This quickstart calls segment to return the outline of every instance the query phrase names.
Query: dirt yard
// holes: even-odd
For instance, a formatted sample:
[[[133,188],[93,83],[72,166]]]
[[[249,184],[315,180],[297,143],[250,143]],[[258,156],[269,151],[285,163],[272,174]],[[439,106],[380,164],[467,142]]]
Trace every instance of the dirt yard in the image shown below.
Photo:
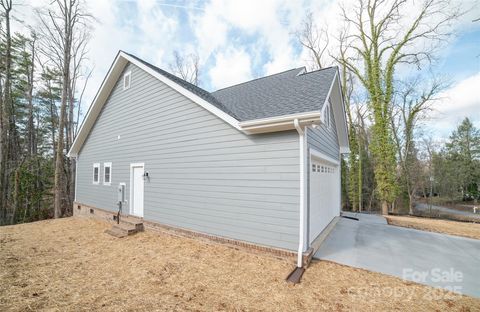
[[[122,239],[113,238],[102,232],[110,226],[103,222],[79,218],[68,218],[0,228],[0,311],[27,311],[31,310],[68,311],[90,311],[94,310],[111,311],[257,311],[261,310],[282,311],[331,310],[335,311],[396,310],[401,311],[424,310],[475,311],[480,309],[480,300],[450,293],[384,275],[325,262],[314,262],[306,272],[301,284],[295,285],[289,284],[283,280],[292,269],[292,263],[269,256],[254,254],[226,246],[162,233],[146,232]]]
[[[388,216],[387,220],[389,224],[399,226],[418,229],[421,230],[442,233],[466,237],[477,239],[480,239],[480,224],[478,223],[459,222],[455,221],[441,220],[404,216]]]

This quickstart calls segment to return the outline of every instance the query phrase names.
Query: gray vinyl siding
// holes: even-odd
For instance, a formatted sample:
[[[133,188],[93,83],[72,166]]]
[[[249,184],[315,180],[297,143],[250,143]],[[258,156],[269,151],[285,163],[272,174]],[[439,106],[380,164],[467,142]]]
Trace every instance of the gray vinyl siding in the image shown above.
[[[316,128],[310,127],[307,132],[307,144],[309,148],[312,148],[336,160],[340,160],[340,150],[339,143],[337,135],[336,127],[332,109],[330,109],[331,117],[330,115],[331,125],[332,126],[328,127],[323,124]]]
[[[134,65],[129,64],[124,71],[132,71],[130,90],[122,90],[122,81],[117,82],[79,154],[76,200],[81,203],[109,210],[116,211],[116,188],[120,182],[126,183],[127,189],[126,195],[129,199],[130,163],[144,163],[149,176],[144,188],[144,219],[191,230],[271,246],[294,250],[298,247],[299,164],[298,153],[299,143],[296,131],[256,135],[245,135],[198,105]],[[112,186],[103,185],[103,162],[112,162]],[[101,163],[100,185],[92,184],[93,163]],[[128,214],[128,204],[123,211]]]
[[[337,134],[335,120],[332,109],[330,109],[331,116],[330,117],[331,124],[329,128],[323,124],[316,128],[310,127],[307,130],[307,149],[314,149],[336,160],[340,160],[340,149]],[[306,166],[307,190],[310,190],[310,174],[312,169],[310,159],[308,156],[306,162]],[[308,243],[313,239],[309,237],[310,227],[310,213],[307,213],[306,232],[307,237],[304,248],[307,248]],[[307,207],[310,207],[310,197],[308,192],[307,195]]]

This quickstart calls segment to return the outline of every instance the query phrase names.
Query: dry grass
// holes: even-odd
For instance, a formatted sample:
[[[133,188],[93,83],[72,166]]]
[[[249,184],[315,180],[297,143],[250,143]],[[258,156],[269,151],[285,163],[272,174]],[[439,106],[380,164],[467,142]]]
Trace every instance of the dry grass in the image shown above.
[[[480,224],[476,223],[458,222],[456,221],[440,220],[425,218],[412,217],[404,216],[388,216],[387,219],[389,224],[399,226],[417,229],[421,230],[441,233],[460,236],[477,239],[480,239]]]
[[[160,233],[147,232],[121,239],[115,239],[102,232],[109,226],[99,221],[79,218],[68,218],[0,228],[0,311],[19,311],[38,310],[61,311],[99,310],[110,311],[212,311],[216,310],[239,311],[269,310],[273,311],[312,310],[356,311],[375,310],[444,310],[471,311],[480,309],[480,300],[449,293],[384,275],[325,262],[314,262],[306,272],[300,285],[287,284],[284,279],[293,266],[285,261],[262,255],[253,254],[226,246]]]

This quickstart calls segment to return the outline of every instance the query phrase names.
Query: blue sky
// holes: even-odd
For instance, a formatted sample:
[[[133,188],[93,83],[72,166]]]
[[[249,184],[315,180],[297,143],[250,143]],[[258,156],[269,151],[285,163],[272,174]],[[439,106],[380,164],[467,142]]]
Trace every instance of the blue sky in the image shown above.
[[[480,72],[480,22],[478,22],[478,27],[473,27],[460,32],[448,47],[439,64],[439,70],[449,74],[456,81],[461,80],[476,73]]]
[[[308,56],[292,34],[300,27],[307,12],[312,12],[318,24],[327,26],[333,37],[342,25],[338,9],[341,2],[348,8],[352,1],[340,0],[293,1],[289,0],[195,1],[166,1],[144,0],[140,1],[110,0],[88,1],[89,10],[98,20],[93,31],[89,56],[89,65],[94,66],[94,72],[86,91],[83,112],[87,109],[117,52],[121,49],[134,54],[158,66],[168,70],[168,65],[172,60],[172,53],[176,50],[183,54],[194,52],[200,55],[201,75],[201,86],[210,91],[261,76],[307,65]],[[438,136],[446,136],[462,118],[469,115],[480,128],[480,50],[480,22],[472,23],[472,19],[480,17],[480,5],[478,1],[457,1],[467,12],[453,28],[455,35],[438,54],[439,60],[434,69],[436,75],[447,77],[450,87],[442,93],[442,100],[435,104],[435,113],[428,129]],[[33,7],[45,5],[46,0],[25,0],[26,4],[18,13],[30,23],[34,23]]]

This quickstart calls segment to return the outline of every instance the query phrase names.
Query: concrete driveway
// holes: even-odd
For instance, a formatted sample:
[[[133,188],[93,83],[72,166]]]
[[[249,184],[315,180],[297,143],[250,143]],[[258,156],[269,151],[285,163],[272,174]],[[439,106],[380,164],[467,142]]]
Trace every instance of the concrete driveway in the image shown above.
[[[388,225],[385,219],[380,216],[364,214],[348,214],[343,215],[358,217],[359,221],[341,218],[314,256],[317,259],[326,260],[358,268],[365,269],[399,277],[408,280],[436,287],[441,287],[475,297],[480,297],[480,240],[466,238],[411,229]]]

